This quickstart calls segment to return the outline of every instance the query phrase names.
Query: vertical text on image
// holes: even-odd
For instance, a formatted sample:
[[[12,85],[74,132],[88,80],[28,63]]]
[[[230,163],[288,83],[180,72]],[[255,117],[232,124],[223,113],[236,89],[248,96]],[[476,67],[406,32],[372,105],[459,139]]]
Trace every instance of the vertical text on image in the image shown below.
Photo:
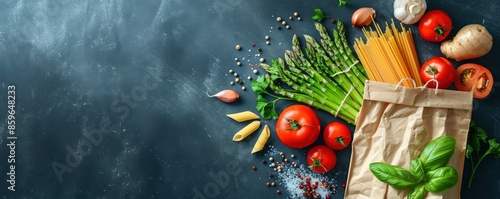
[[[13,85],[9,85],[7,88],[7,114],[8,112],[7,119],[8,130],[7,133],[7,147],[9,152],[7,161],[8,163],[9,172],[7,174],[8,190],[15,191],[16,183],[16,170],[15,166],[16,158],[16,142],[17,138],[16,127],[16,87]]]

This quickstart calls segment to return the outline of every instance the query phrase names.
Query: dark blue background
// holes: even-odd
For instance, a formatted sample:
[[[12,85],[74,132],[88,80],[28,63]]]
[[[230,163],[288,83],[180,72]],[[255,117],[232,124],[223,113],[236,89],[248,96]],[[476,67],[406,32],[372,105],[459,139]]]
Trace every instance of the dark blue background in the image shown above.
[[[171,0],[38,0],[32,1],[0,0],[0,105],[0,133],[0,171],[1,175],[0,194],[7,198],[194,198],[196,191],[215,181],[209,173],[237,171],[231,177],[228,185],[220,189],[217,198],[274,198],[276,189],[264,186],[269,170],[265,168],[251,171],[251,166],[261,164],[265,154],[249,154],[256,136],[250,137],[250,141],[235,144],[230,138],[243,125],[232,121],[224,115],[245,110],[255,110],[255,96],[251,90],[243,91],[229,84],[228,69],[235,69],[241,74],[252,75],[250,66],[235,66],[234,58],[250,54],[251,63],[259,63],[254,51],[246,54],[252,43],[263,49],[263,58],[281,57],[286,49],[291,49],[290,41],[293,34],[308,34],[317,37],[311,18],[314,8],[321,8],[328,16],[346,22],[348,38],[351,42],[362,35],[360,29],[350,27],[350,16],[357,8],[367,6],[377,9],[377,22],[389,21],[393,16],[392,1],[351,0],[352,6],[337,7],[338,1],[285,1],[203,0],[193,1]],[[484,24],[494,37],[493,51],[481,58],[457,63],[474,62],[487,66],[495,77],[500,78],[500,70],[498,66],[500,21],[497,15],[500,5],[497,1],[440,0],[428,2],[428,9],[442,9],[448,12],[453,20],[452,36],[464,25],[474,23]],[[500,163],[498,159],[486,158],[480,167],[471,190],[464,187],[470,175],[470,165],[466,159],[462,198],[500,198]],[[8,152],[6,134],[7,85],[16,85],[16,127],[18,138],[16,142],[16,192],[8,191],[5,181],[8,170],[7,158]],[[474,101],[473,120],[491,136],[500,140],[498,128],[500,123],[499,84],[495,82],[494,89],[488,98]],[[100,141],[92,144],[86,155],[58,179],[53,169],[54,164],[68,165],[66,158],[69,150],[90,143],[85,134],[112,127],[114,131],[102,134]],[[339,163],[330,176],[340,184],[345,182],[349,161],[350,148],[338,153]],[[205,93],[214,93],[223,89],[236,89],[242,96],[237,103],[229,105],[207,97]],[[439,44],[424,42],[414,34],[421,62],[433,56],[440,55]],[[290,22],[291,29],[276,30],[276,16],[287,18],[298,11],[304,20]],[[295,153],[301,162],[306,150],[292,150],[282,146],[273,134],[269,143],[286,154]],[[338,119],[326,113],[317,110],[323,125]],[[262,121],[274,130],[274,120]],[[277,106],[280,111],[290,103],[280,102]],[[339,189],[333,198],[342,198],[343,190]],[[324,24],[330,30],[335,26],[325,19]],[[243,45],[243,51],[234,51],[235,44]],[[271,36],[270,45],[264,45],[266,35]],[[408,26],[416,33],[416,25]],[[280,197],[288,196],[285,191]]]

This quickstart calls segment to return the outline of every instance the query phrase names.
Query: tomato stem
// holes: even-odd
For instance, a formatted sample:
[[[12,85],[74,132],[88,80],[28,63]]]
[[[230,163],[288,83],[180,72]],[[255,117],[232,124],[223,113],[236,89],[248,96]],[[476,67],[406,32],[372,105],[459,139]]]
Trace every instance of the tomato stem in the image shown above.
[[[451,30],[451,28],[447,29],[445,29],[443,28],[443,24],[439,24],[439,26],[435,28],[434,29],[434,30],[436,33],[435,41],[436,39],[437,41],[440,36],[444,36],[445,33]]]
[[[320,149],[320,155],[318,159],[316,160],[310,156],[307,157],[310,158],[313,162],[313,164],[308,167],[311,169],[319,167],[322,167],[325,171],[326,172],[328,171],[324,165],[323,166],[321,162],[322,158],[322,152]]]
[[[340,137],[336,138],[337,142],[341,144],[342,146],[346,147],[346,145],[344,141],[343,142],[343,137],[342,136],[338,136]]]
[[[289,129],[294,130],[298,130],[301,126],[301,124],[297,121],[293,119],[291,119],[285,118],[286,122],[287,121],[291,128]]]

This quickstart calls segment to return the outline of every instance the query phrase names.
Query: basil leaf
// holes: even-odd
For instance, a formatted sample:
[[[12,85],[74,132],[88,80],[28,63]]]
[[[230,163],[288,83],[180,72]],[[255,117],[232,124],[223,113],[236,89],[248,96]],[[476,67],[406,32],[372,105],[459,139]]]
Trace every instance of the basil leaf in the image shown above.
[[[455,138],[448,136],[442,136],[433,140],[427,144],[419,158],[421,160],[423,167],[425,171],[430,171],[446,165],[449,161],[455,150],[456,146],[456,142]]]
[[[454,187],[458,182],[458,173],[455,168],[454,168],[450,166],[446,166],[434,170],[428,171],[426,175],[428,180],[425,182],[424,187],[426,191],[437,194],[438,193],[442,193]]]
[[[426,180],[426,176],[421,160],[418,158],[414,158],[416,159],[411,160],[410,167],[410,171],[415,177],[419,182],[425,181]]]
[[[404,169],[398,166],[391,165],[384,163],[380,162],[370,163],[370,169],[376,178],[383,182],[388,184],[393,187],[397,189],[404,189],[411,188],[417,185],[418,181],[410,171]]]
[[[408,199],[420,199],[424,198],[427,192],[424,187],[424,185],[417,185],[416,187],[411,190],[410,191],[408,195]]]

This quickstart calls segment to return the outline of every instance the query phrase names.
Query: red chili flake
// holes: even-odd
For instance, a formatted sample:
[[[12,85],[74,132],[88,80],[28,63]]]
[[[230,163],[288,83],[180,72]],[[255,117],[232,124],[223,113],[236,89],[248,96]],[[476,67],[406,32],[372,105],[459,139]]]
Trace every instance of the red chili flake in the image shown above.
[[[252,67],[255,65],[251,63],[250,62],[249,66]]]
[[[255,47],[255,44],[254,43],[250,44],[253,46],[251,47]]]
[[[331,23],[335,23],[335,19],[331,19]]]

